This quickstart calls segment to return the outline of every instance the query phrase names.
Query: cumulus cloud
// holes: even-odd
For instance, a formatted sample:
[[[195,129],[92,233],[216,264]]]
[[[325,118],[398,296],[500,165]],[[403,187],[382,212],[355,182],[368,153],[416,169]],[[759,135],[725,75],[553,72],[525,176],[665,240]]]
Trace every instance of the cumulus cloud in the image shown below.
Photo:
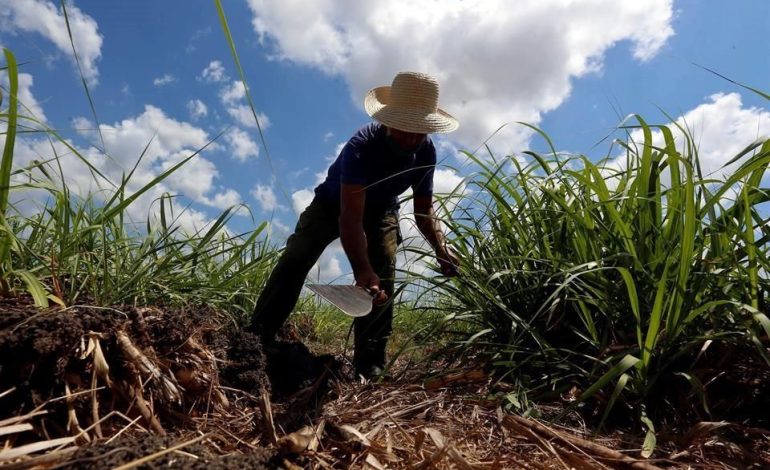
[[[208,107],[200,100],[198,99],[188,100],[187,107],[188,111],[190,115],[191,119],[196,120],[201,118],[207,116],[208,112]]]
[[[173,83],[177,81],[177,78],[170,74],[167,73],[163,75],[163,76],[155,78],[153,81],[153,85],[158,87],[167,85]]]
[[[274,218],[269,223],[269,236],[273,241],[278,240],[285,240],[292,232],[290,227],[279,220]]]
[[[209,199],[209,205],[210,205],[216,208],[224,210],[236,205],[241,204],[242,200],[239,193],[233,189],[227,189],[223,192],[215,194],[213,198]]]
[[[214,163],[208,159],[195,157],[188,161],[173,173],[165,183],[176,193],[183,194],[197,202],[211,204],[207,196],[215,187],[214,180],[219,177],[219,173]],[[164,171],[168,170],[193,153],[194,149],[184,149],[178,152],[162,156],[158,161],[157,169]]]
[[[441,105],[460,120],[461,127],[451,138],[468,148],[475,148],[504,123],[519,121],[538,123],[544,114],[562,104],[569,97],[572,79],[601,70],[604,54],[610,48],[624,41],[631,45],[633,57],[641,61],[649,60],[658,53],[672,35],[673,0],[653,0],[641,3],[600,0],[589,2],[566,2],[559,0],[522,0],[512,4],[505,0],[472,0],[456,2],[394,0],[387,2],[314,2],[250,0],[254,29],[262,43],[271,47],[274,57],[314,67],[328,73],[344,77],[356,102],[361,103],[364,93],[371,87],[389,83],[396,71],[417,70],[431,73],[439,79],[442,88]],[[524,149],[531,135],[530,129],[512,125],[503,129],[491,142],[493,149],[508,152]]]
[[[455,171],[451,169],[437,168],[434,174],[434,193],[439,194],[449,194],[451,193],[462,194],[466,192],[464,178]]]
[[[87,134],[91,131],[95,129],[93,122],[86,118],[81,116],[79,116],[72,119],[71,122],[72,129],[75,130],[82,135]]]
[[[63,142],[22,136],[17,138],[14,155],[14,169],[30,166],[32,162],[49,160],[55,155],[59,156],[65,182],[73,197],[82,197],[90,196],[97,199],[111,193],[115,187],[91,174],[84,164],[71,151]],[[172,177],[155,186],[133,202],[125,211],[126,223],[137,222],[143,226],[147,219],[156,224],[159,219],[161,196],[166,194],[185,195],[179,191],[180,186]],[[205,229],[212,221],[211,217],[202,211],[186,206],[187,201],[175,200],[173,205],[174,211],[170,215],[166,206],[166,216],[185,233],[194,233]],[[24,189],[11,192],[11,202],[15,210],[24,215],[39,214],[50,195],[47,191],[36,189]],[[113,181],[117,181],[120,176],[117,171],[104,164],[106,159],[104,155],[92,148],[87,149],[79,148],[76,143],[66,140],[67,144],[78,151],[82,157],[88,160]],[[127,194],[133,194],[158,173],[158,168],[143,168],[141,164],[137,171],[141,173],[127,185]],[[232,199],[232,194],[215,195],[209,205],[224,208],[226,199]],[[49,166],[48,174],[53,176],[55,184],[61,183],[58,179],[58,167],[54,164]],[[14,177],[14,183],[29,183],[27,174],[21,174]],[[32,176],[45,180],[39,172],[35,171]],[[0,135],[0,147],[4,142],[4,136]]]
[[[249,106],[243,105],[238,105],[227,108],[228,114],[240,125],[251,128],[258,129],[257,122],[254,118],[254,114]],[[257,114],[257,118],[259,122],[259,126],[264,130],[270,127],[271,122],[266,114],[259,112]]]
[[[234,104],[245,97],[245,88],[242,81],[237,80],[231,82],[231,84],[221,89],[219,95],[221,100],[224,105],[230,105]]]
[[[121,161],[126,162],[133,162],[150,140],[153,140],[144,159],[149,163],[175,153],[183,149],[194,150],[200,149],[208,143],[209,137],[205,131],[188,123],[176,120],[167,116],[161,109],[151,105],[146,105],[144,111],[138,116],[125,119],[114,124],[100,124],[101,129],[104,135],[105,143],[111,155]]]
[[[296,214],[300,214],[309,206],[311,202],[314,197],[314,192],[311,190],[306,188],[297,191],[292,194],[292,206]]]
[[[346,284],[353,282],[352,270],[339,239],[330,244],[326,249],[308,274],[308,277],[311,282],[328,283],[332,282]]]
[[[268,128],[271,124],[269,117],[265,113],[257,112],[257,118],[259,122],[259,127],[250,107],[245,104],[246,90],[241,80],[233,80],[230,84],[223,87],[219,93],[219,97],[222,104],[233,120],[241,126],[256,129],[260,127],[264,130]]]
[[[223,66],[222,65],[221,61],[215,60],[210,62],[207,66],[201,73],[198,79],[208,82],[220,82],[229,80],[229,78],[226,74]]]
[[[50,41],[75,64],[75,59],[62,10],[56,7],[57,3],[46,0],[0,0],[0,30],[12,33],[36,33]],[[99,74],[97,63],[101,55],[101,49],[103,38],[99,32],[97,23],[93,18],[85,14],[75,6],[69,3],[67,9],[74,44],[77,51],[85,78],[93,85],[97,84]]]
[[[234,128],[226,133],[224,137],[229,146],[232,153],[232,156],[242,162],[246,161],[250,157],[257,157],[259,154],[259,150],[257,145],[245,131],[237,128]]]
[[[272,188],[268,186],[260,184],[257,184],[251,192],[251,195],[256,199],[263,211],[267,212],[271,212],[279,207],[276,196]]]
[[[744,108],[739,93],[718,93],[708,97],[707,102],[688,112],[677,120],[677,123],[692,130],[699,153],[702,169],[705,175],[718,178],[723,178],[731,173],[741,162],[737,162],[727,167],[723,165],[738,154],[743,148],[756,139],[770,137],[770,111],[754,107]],[[657,134],[658,143],[663,141]],[[634,136],[641,141],[641,135]]]
[[[753,107],[744,107],[739,93],[717,93],[708,97],[706,102],[687,112],[676,120],[676,124],[687,129],[691,132],[694,143],[697,147],[701,168],[705,177],[720,179],[726,178],[741,164],[742,160],[725,167],[726,163],[732,159],[749,144],[757,139],[770,137],[770,110]],[[676,125],[668,124],[677,141],[677,148],[681,149],[683,144],[683,135]],[[620,169],[625,167],[625,157],[619,157],[607,164],[608,168]],[[653,145],[659,147],[664,145],[663,134],[659,131],[653,131]],[[633,142],[644,142],[642,131],[634,131],[629,138]]]
[[[59,155],[65,181],[73,194],[81,196],[106,194],[101,189],[114,189],[112,182],[119,182],[123,176],[135,166],[139,157],[144,151],[144,156],[137,166],[127,187],[127,194],[134,193],[149,183],[161,173],[209,144],[209,135],[205,131],[185,122],[181,122],[167,116],[161,109],[147,105],[141,114],[112,124],[100,124],[110,159],[93,147],[81,148],[74,142],[68,141],[69,145],[77,150],[81,157],[75,156],[68,147],[59,141],[50,142],[46,139],[22,136],[17,139],[14,160],[15,168],[27,166],[34,160],[41,161],[50,159],[54,155]],[[180,195],[201,204],[221,209],[242,202],[236,190],[216,186],[219,173],[213,162],[207,159],[205,149],[163,181],[145,193],[128,208],[127,213],[133,221],[142,221],[159,213],[159,198],[164,194]],[[194,231],[202,228],[211,221],[202,211],[187,208],[178,214],[177,223],[186,230]],[[81,135],[94,137],[94,125],[83,117],[72,120]],[[110,180],[108,181],[93,176],[82,160],[86,160]],[[217,148],[217,144],[210,144],[208,150]],[[30,194],[19,194],[23,198],[31,198]],[[176,208],[184,206],[177,203]],[[56,175],[58,170],[50,173]]]
[[[42,122],[46,122],[47,118],[41,106],[35,97],[32,91],[32,87],[34,83],[34,79],[32,75],[27,73],[18,73],[18,89],[17,96],[19,103],[19,115],[30,117]],[[2,86],[4,94],[8,92],[10,88],[9,82],[7,74],[3,73],[0,76],[0,86]],[[30,121],[24,120],[20,124],[36,127]]]

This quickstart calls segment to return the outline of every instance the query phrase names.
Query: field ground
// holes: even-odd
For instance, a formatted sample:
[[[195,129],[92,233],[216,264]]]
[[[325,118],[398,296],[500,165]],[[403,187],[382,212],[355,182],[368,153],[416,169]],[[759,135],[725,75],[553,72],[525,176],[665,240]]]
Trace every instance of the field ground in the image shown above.
[[[492,379],[477,363],[435,374],[436,365],[397,359],[390,373],[396,378],[375,384],[353,380],[346,354],[339,352],[342,339],[329,331],[344,331],[346,322],[328,311],[316,318],[301,314],[294,317],[283,342],[265,354],[254,337],[235,328],[229,318],[208,309],[57,307],[43,311],[16,301],[4,301],[0,318],[0,435],[4,441],[0,463],[5,468],[227,468],[633,468],[766,468],[770,463],[770,431],[738,423],[705,421],[677,432],[659,433],[656,451],[649,460],[639,457],[644,434],[620,427],[595,436],[578,412],[566,412],[573,398],[533,406],[537,419],[510,412],[512,385]],[[395,343],[420,320],[406,316],[396,326]],[[309,349],[295,340],[301,335],[308,339]],[[334,352],[334,335],[340,343]]]

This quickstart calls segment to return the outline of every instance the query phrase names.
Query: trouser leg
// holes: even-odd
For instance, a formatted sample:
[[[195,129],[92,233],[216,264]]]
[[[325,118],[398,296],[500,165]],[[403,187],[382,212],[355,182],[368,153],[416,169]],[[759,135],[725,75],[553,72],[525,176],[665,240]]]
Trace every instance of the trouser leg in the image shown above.
[[[308,273],[328,245],[339,236],[338,214],[315,199],[300,216],[293,234],[289,237],[285,248],[271,274],[257,301],[251,323],[250,330],[260,335],[264,342],[270,342],[288,317],[295,306]]]
[[[385,363],[385,354],[388,338],[392,331],[393,301],[396,255],[399,239],[398,217],[397,213],[387,213],[386,215],[365,221],[368,254],[371,265],[380,278],[380,286],[388,295],[388,302],[381,306],[376,306],[370,314],[364,317],[357,318],[354,322],[354,334],[355,338],[354,363],[357,372],[363,372],[371,366],[384,367]]]

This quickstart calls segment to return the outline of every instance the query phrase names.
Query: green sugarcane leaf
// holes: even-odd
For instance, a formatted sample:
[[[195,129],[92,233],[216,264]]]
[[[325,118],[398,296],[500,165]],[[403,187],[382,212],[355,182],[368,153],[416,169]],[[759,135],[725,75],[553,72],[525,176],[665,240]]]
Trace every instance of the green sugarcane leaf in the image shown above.
[[[586,390],[582,393],[578,399],[580,401],[584,401],[592,396],[611,381],[633,367],[640,363],[640,359],[630,355],[626,355],[614,366]]]
[[[655,449],[657,441],[655,432],[655,428],[653,423],[646,414],[643,413],[640,419],[645,428],[647,429],[644,441],[642,447],[641,456],[645,458],[651,457]]]
[[[49,306],[48,299],[48,294],[43,285],[35,276],[28,271],[24,270],[16,270],[13,274],[22,279],[26,287],[28,293],[32,296],[36,306],[46,308]]]

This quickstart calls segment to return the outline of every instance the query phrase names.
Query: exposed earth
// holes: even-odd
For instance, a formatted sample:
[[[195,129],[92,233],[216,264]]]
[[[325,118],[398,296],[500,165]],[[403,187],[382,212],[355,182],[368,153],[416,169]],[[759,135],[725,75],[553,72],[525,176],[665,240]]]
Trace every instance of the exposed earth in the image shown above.
[[[603,437],[593,435],[576,412],[562,418],[560,427],[548,427],[535,420],[519,417],[511,406],[515,388],[490,378],[482,368],[446,371],[426,380],[426,374],[406,365],[400,380],[377,384],[355,380],[343,355],[315,354],[299,341],[283,340],[264,350],[255,336],[239,329],[229,317],[204,308],[69,307],[40,310],[21,301],[0,301],[0,438],[0,467],[9,468],[187,468],[689,468],[764,468],[770,464],[770,438],[767,430],[751,422],[703,421],[676,435],[661,432],[653,459],[640,457],[642,434],[619,430]],[[752,387],[758,403],[766,403],[766,376],[753,385],[737,367],[724,376],[742,375],[735,380],[722,378],[721,387],[740,382]],[[555,418],[566,409],[563,404],[539,406],[540,418]],[[753,408],[734,400],[730,404],[744,416]],[[767,411],[754,408],[759,416]]]

